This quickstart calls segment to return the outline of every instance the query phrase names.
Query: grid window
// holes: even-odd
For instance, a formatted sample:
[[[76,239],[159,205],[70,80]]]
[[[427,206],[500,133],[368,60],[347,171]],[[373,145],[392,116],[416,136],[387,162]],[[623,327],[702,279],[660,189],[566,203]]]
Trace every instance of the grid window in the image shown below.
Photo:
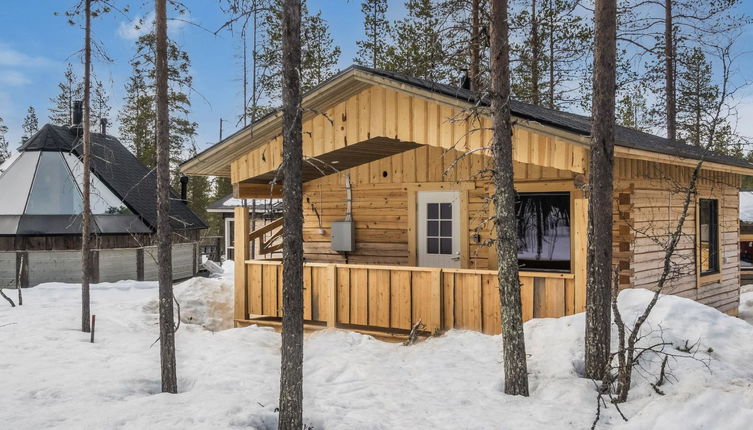
[[[426,248],[428,254],[443,254],[447,255],[452,254],[452,203],[427,203],[427,244]]]

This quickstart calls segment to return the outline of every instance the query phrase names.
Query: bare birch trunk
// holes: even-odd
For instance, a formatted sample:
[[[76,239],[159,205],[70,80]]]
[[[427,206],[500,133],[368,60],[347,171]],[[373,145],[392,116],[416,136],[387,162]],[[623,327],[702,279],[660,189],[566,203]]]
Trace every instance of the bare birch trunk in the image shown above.
[[[512,133],[510,113],[510,81],[508,27],[508,0],[493,0],[491,11],[491,103],[493,127],[492,149],[495,189],[494,200],[496,217],[495,224],[497,236],[496,249],[499,264],[498,273],[502,318],[503,347],[505,382],[505,394],[528,396],[528,383],[517,254],[517,218],[515,214],[515,195],[513,179],[512,146]]]
[[[167,23],[166,12],[166,0],[155,0],[155,33],[156,37],[155,58],[156,110],[157,164],[156,168],[157,178],[157,253],[159,289],[161,371],[162,392],[177,393],[177,384],[175,346],[175,334],[173,308],[171,241],[172,234],[169,214],[170,204],[169,126],[168,95]]]
[[[602,379],[608,363],[610,351],[611,297],[613,169],[614,149],[616,54],[616,0],[596,0],[595,11],[595,44],[593,96],[593,115],[591,145],[591,157],[589,174],[590,190],[588,213],[587,283],[585,354],[585,376],[592,379]]]
[[[302,412],[303,404],[303,305],[302,186],[301,171],[302,167],[301,102],[300,84],[301,48],[300,26],[301,22],[301,0],[284,0],[283,13],[283,158],[283,200],[285,215],[284,219],[283,254],[283,307],[281,369],[279,412],[279,429],[300,430],[303,426]]]
[[[85,36],[84,59],[84,76],[83,89],[84,93],[83,108],[83,174],[82,195],[83,199],[82,218],[82,244],[81,248],[82,274],[82,332],[90,332],[90,285],[92,268],[91,253],[91,232],[90,226],[91,218],[90,195],[90,163],[91,139],[90,126],[91,98],[90,92],[91,82],[91,6],[92,0],[85,0]]]

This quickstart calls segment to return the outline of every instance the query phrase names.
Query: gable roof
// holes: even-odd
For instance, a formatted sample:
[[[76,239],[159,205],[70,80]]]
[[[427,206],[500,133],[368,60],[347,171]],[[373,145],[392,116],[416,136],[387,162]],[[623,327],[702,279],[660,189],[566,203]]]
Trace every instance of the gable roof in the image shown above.
[[[91,133],[91,172],[116,194],[134,214],[138,216],[152,231],[156,230],[157,221],[156,204],[156,171],[147,169],[116,137],[98,133]],[[41,151],[52,151],[69,152],[81,158],[83,149],[79,135],[67,127],[46,124],[19,148],[20,152]],[[207,227],[203,221],[181,201],[176,193],[171,190],[170,214],[172,228],[177,229],[202,229]]]
[[[303,103],[308,109],[304,116],[313,111],[322,111],[327,108],[322,103],[335,104],[331,99],[323,103],[326,94],[339,96],[338,101],[366,87],[383,84],[384,80],[403,89],[418,90],[454,100],[456,104],[470,106],[476,104],[485,107],[489,106],[488,99],[479,93],[449,85],[412,77],[403,74],[375,69],[357,65],[352,65],[304,94]],[[279,134],[281,114],[278,109],[257,120],[255,124],[249,125],[206,149],[181,165],[181,169],[188,174],[205,175],[218,175],[227,174],[227,169],[221,170],[219,164],[229,164],[229,161],[253,148],[246,139],[262,139]],[[615,126],[616,145],[634,150],[647,151],[668,156],[698,160],[702,158],[706,161],[753,171],[753,163],[731,156],[709,152],[702,148],[621,126]],[[535,122],[586,138],[590,135],[592,118],[511,100],[511,112],[514,118]]]

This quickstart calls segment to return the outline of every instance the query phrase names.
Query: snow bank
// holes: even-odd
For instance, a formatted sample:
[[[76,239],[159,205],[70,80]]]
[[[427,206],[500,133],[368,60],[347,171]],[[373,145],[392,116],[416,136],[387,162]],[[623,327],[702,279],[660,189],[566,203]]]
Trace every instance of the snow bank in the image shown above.
[[[744,320],[753,325],[753,289],[749,290],[751,291],[743,292],[740,297],[739,318]]]
[[[214,333],[189,324],[177,332],[179,395],[159,394],[159,347],[150,347],[158,335],[157,314],[143,312],[143,301],[157,297],[156,284],[133,283],[114,288],[93,287],[93,310],[97,315],[97,342],[91,345],[79,330],[79,290],[73,287],[29,289],[22,310],[0,306],[0,335],[2,339],[0,422],[12,429],[58,428],[191,429],[241,428],[275,429],[279,384],[280,336],[272,330],[253,326]],[[525,325],[531,393],[529,398],[503,395],[500,337],[456,330],[409,347],[381,342],[370,337],[343,331],[325,331],[306,336],[304,364],[304,413],[306,423],[316,429],[589,429],[595,413],[596,397],[593,383],[578,376],[582,372],[584,315],[532,320]],[[611,406],[604,410],[598,428],[657,429],[749,429],[753,418],[753,326],[687,299],[662,297],[647,325],[654,329],[663,328],[664,338],[676,345],[701,341],[698,356],[708,363],[681,358],[670,360],[672,378],[661,388],[667,394],[661,397],[649,387],[659,360],[644,363],[645,370],[636,370],[629,402],[621,408],[630,420],[625,423]],[[620,307],[627,322],[632,321],[652,295],[645,290],[626,290],[620,294]],[[210,287],[205,280],[193,280],[192,285],[175,289],[196,292]],[[191,308],[190,300],[183,298],[184,308]]]
[[[225,280],[212,279],[196,277],[174,286],[174,294],[180,306],[180,318],[183,323],[199,325],[209,330],[215,331],[233,328],[233,284]],[[159,312],[159,304],[158,299],[154,298],[144,305],[144,311],[155,314]]]

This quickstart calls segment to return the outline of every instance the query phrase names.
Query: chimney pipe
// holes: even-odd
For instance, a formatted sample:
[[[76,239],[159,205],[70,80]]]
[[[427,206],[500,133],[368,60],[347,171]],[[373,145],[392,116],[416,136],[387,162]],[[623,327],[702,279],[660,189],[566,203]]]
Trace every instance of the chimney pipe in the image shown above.
[[[180,194],[182,202],[187,204],[188,203],[187,198],[187,187],[189,179],[187,176],[181,176],[180,181],[181,187]]]
[[[100,130],[101,134],[106,135],[107,133],[107,128],[108,122],[107,118],[101,118],[100,121]]]
[[[73,101],[73,107],[72,122],[71,127],[76,128],[81,128],[83,119],[83,112],[82,101]]]

